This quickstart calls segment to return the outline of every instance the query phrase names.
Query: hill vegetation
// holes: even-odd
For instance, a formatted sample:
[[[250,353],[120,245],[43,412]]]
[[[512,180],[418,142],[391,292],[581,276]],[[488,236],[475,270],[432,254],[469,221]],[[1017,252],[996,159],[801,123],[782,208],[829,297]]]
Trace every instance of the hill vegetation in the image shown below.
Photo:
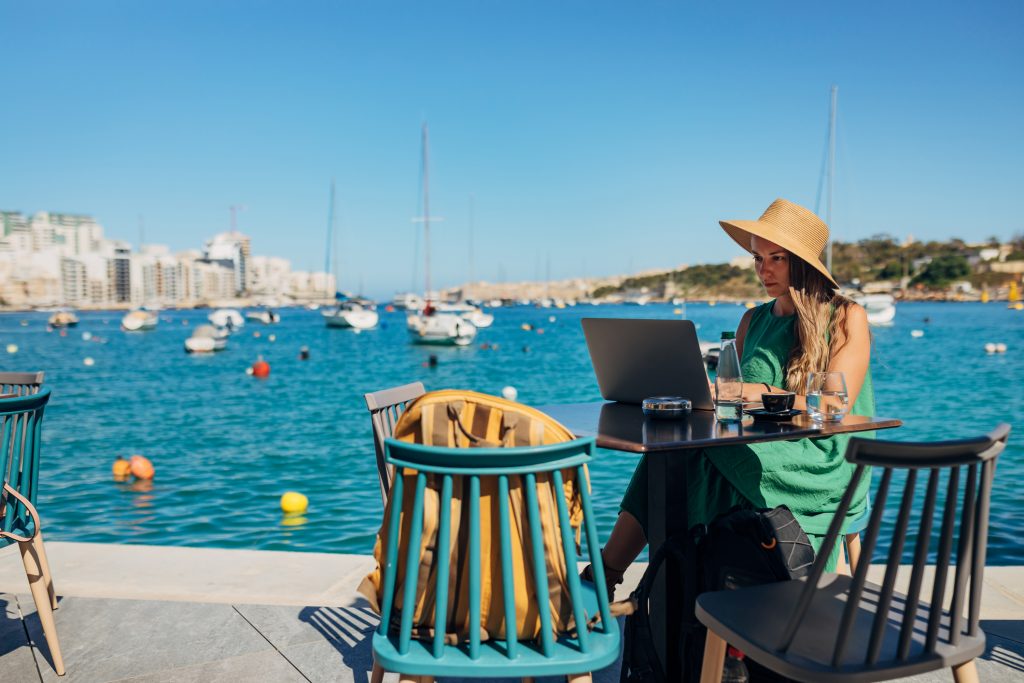
[[[843,286],[889,285],[893,290],[904,285],[913,290],[925,292],[945,291],[953,282],[967,281],[975,288],[1004,286],[1021,275],[992,268],[991,261],[1024,261],[1024,236],[1018,236],[1005,245],[994,237],[979,245],[969,245],[960,239],[902,244],[892,235],[879,235],[855,242],[833,242],[833,274]],[[679,296],[690,298],[754,298],[762,294],[754,269],[727,264],[701,264],[678,270],[627,278],[617,286],[601,286],[591,294],[596,297],[644,291],[660,292],[666,297]]]

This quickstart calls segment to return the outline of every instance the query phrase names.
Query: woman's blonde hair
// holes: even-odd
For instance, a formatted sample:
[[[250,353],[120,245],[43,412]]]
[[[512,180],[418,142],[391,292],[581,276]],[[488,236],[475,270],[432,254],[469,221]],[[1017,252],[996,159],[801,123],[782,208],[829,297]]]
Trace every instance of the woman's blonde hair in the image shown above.
[[[797,393],[805,393],[809,373],[826,370],[831,359],[846,343],[845,323],[849,306],[853,304],[851,300],[838,294],[831,283],[816,269],[794,254],[789,253],[790,294],[796,309],[796,336],[787,362],[786,388]]]

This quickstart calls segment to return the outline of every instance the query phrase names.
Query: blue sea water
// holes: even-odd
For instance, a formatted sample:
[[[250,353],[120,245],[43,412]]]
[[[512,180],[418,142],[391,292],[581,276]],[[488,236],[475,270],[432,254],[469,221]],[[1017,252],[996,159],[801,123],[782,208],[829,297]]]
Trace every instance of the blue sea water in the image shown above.
[[[460,387],[498,394],[505,385],[515,386],[520,400],[533,405],[600,400],[578,321],[584,316],[678,317],[670,305],[563,309],[509,308],[495,310],[495,325],[480,332],[474,346],[461,349],[411,346],[401,313],[382,313],[380,328],[363,333],[325,328],[318,312],[284,308],[278,326],[249,325],[231,337],[227,351],[211,356],[185,355],[182,342],[209,311],[163,311],[157,331],[127,334],[119,330],[120,313],[81,313],[81,323],[64,335],[46,330],[46,313],[0,314],[0,370],[44,370],[53,395],[45,416],[43,461],[38,504],[50,540],[370,553],[382,511],[364,393],[420,379],[430,389]],[[902,418],[905,426],[881,436],[908,440],[968,437],[1003,421],[1014,423],[1024,381],[1024,313],[1008,310],[1004,304],[903,303],[893,326],[873,329],[873,370],[878,414]],[[1024,507],[1014,492],[1024,476],[1024,434],[1018,429],[1000,460],[993,491],[988,564],[1023,564]],[[591,472],[601,536],[609,532],[637,457],[601,450]],[[716,340],[721,330],[733,329],[745,309],[734,304],[689,304],[684,313],[698,325],[701,339]],[[111,478],[111,464],[116,455],[145,454],[156,466],[156,478],[149,483],[117,484]],[[281,516],[278,500],[289,489],[309,496],[309,510],[300,518]],[[260,354],[272,365],[270,377],[259,381],[244,372]],[[1005,342],[1006,354],[986,355],[985,342]],[[300,346],[309,346],[311,359],[298,360]],[[7,344],[17,344],[16,354],[2,353]],[[439,358],[435,368],[427,365],[431,353]]]

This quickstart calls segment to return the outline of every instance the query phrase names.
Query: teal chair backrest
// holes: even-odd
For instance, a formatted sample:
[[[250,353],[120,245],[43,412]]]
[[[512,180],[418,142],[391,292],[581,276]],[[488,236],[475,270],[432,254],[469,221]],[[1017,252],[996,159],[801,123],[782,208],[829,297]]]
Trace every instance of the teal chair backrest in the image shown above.
[[[386,635],[392,622],[399,560],[404,559],[406,569],[402,591],[404,597],[416,594],[427,474],[441,475],[440,509],[437,548],[449,548],[451,536],[451,503],[454,478],[465,477],[464,490],[468,490],[469,625],[480,624],[481,566],[480,479],[497,478],[499,511],[501,584],[504,597],[505,655],[513,661],[518,653],[510,523],[509,487],[511,478],[521,478],[525,495],[535,595],[548,596],[547,565],[550,558],[545,558],[536,482],[537,473],[551,472],[555,491],[562,491],[562,469],[576,470],[584,516],[582,527],[597,586],[596,596],[600,621],[594,628],[602,633],[619,632],[610,615],[597,534],[585,467],[595,449],[595,439],[588,438],[550,445],[516,448],[445,448],[385,440],[385,461],[396,469],[390,498],[395,508],[391,510],[383,571],[380,635]],[[580,580],[576,570],[576,546],[564,495],[555,495],[569,591],[580,651],[585,654],[591,649]],[[412,517],[405,558],[397,558],[400,516],[396,507],[402,504],[406,470],[416,471],[416,486],[411,509],[401,511]],[[449,575],[448,562],[437,562],[434,625],[444,625],[447,618]],[[541,627],[540,650],[545,657],[551,657],[556,645],[549,600],[537,600]],[[412,639],[415,599],[403,599],[398,628],[398,654],[407,654]],[[445,627],[435,627],[432,646],[434,657],[441,657],[445,647]],[[469,628],[469,658],[476,659],[480,652],[480,628]]]
[[[35,394],[0,400],[0,531],[23,536],[31,536],[32,517],[24,503],[11,493],[11,489],[28,501],[34,503],[38,485],[40,438],[44,408],[50,397],[50,389],[46,388]],[[0,547],[13,543],[15,539],[0,535]]]

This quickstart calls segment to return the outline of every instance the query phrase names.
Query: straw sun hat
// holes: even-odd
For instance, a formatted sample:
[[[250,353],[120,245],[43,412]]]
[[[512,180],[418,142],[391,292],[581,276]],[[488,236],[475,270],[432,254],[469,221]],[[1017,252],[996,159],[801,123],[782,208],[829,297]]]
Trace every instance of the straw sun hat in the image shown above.
[[[820,272],[835,286],[839,286],[820,259],[820,255],[828,242],[829,228],[815,213],[801,206],[781,198],[775,200],[765,211],[758,220],[724,220],[719,223],[729,236],[749,253],[752,235],[766,239],[782,247],[803,260]]]

